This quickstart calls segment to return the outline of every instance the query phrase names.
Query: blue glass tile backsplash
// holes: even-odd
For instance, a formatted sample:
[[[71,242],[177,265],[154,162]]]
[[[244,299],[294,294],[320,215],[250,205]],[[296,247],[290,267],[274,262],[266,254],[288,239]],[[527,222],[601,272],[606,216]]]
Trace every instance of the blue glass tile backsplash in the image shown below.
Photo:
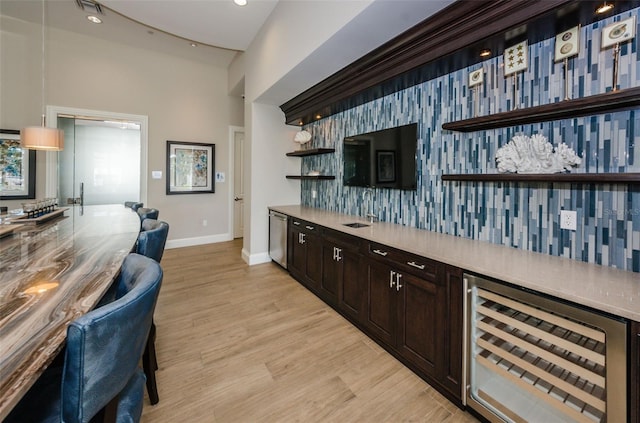
[[[363,215],[362,188],[343,186],[343,137],[418,122],[417,191],[374,189],[375,212],[379,220],[513,247],[632,271],[640,273],[640,189],[638,185],[604,184],[470,182],[443,182],[440,175],[451,173],[496,173],[495,152],[517,134],[543,134],[553,144],[566,143],[582,157],[582,164],[573,172],[588,173],[640,172],[640,110],[635,110],[469,133],[462,133],[442,130],[443,123],[472,117],[474,95],[479,95],[479,116],[509,110],[513,107],[513,78],[504,78],[501,51],[499,56],[473,66],[409,88],[305,126],[313,134],[312,147],[334,147],[336,153],[302,158],[302,174],[315,170],[337,177],[328,181],[302,180],[301,204],[349,214]],[[570,96],[574,98],[612,91],[613,49],[600,49],[602,28],[611,23],[638,14],[638,8],[580,29],[580,54],[569,60]],[[564,71],[562,63],[554,63],[554,38],[529,46],[529,70],[518,73],[519,95],[515,101],[522,108],[561,101],[564,97]],[[638,49],[640,35],[621,46],[618,86],[622,89],[640,85],[640,71]],[[562,209],[577,211],[578,231],[560,230],[559,217]],[[481,67],[484,71],[484,84],[478,93],[467,89],[468,73]]]

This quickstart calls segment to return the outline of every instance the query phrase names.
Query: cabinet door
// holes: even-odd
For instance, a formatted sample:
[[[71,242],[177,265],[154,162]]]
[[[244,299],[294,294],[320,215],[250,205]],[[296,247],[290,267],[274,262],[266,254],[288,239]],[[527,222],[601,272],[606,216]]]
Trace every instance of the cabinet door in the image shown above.
[[[338,259],[340,250],[335,244],[325,242],[322,247],[322,275],[319,290],[320,296],[331,305],[337,305],[338,301],[339,286],[342,276],[343,265],[342,258]]]
[[[342,248],[340,252],[342,258],[341,271],[341,283],[339,286],[339,294],[338,299],[340,309],[354,318],[358,321],[362,321],[364,290],[362,286],[361,255],[356,252]]]
[[[306,249],[306,254],[305,261],[306,265],[305,272],[306,280],[308,285],[312,290],[317,291],[319,287],[322,276],[322,241],[319,235],[314,232],[315,228],[314,226],[314,230],[307,231],[304,233],[304,237]]]
[[[288,236],[289,234],[288,245],[288,269],[291,274],[298,279],[304,278],[306,266],[306,248],[302,240],[301,232],[300,228],[292,223],[289,226]]]
[[[401,354],[427,374],[436,378],[439,369],[442,355],[443,340],[442,317],[442,309],[444,298],[444,290],[434,282],[419,278],[407,273],[400,273],[398,293],[397,322],[397,336],[396,347]]]
[[[366,309],[365,323],[372,333],[382,341],[390,345],[394,345],[395,323],[395,306],[396,292],[395,287],[390,287],[390,282],[391,278],[395,279],[396,272],[388,265],[370,259],[367,266],[366,285]]]
[[[442,374],[440,378],[444,386],[457,398],[462,399],[462,371],[463,365],[462,361],[463,327],[463,303],[464,299],[463,282],[463,273],[462,269],[451,266],[445,266],[445,283],[446,297],[444,303],[444,317],[442,326],[444,333],[444,345],[442,370]]]
[[[630,342],[630,348],[629,352],[630,356],[630,379],[629,396],[630,400],[629,407],[629,421],[632,423],[640,423],[640,322],[631,321]]]

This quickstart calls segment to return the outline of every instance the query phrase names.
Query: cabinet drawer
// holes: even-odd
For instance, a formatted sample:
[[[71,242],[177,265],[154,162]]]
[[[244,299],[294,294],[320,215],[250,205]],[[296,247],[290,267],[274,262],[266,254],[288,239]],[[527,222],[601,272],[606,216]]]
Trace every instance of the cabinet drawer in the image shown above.
[[[384,245],[371,242],[369,243],[368,252],[369,257],[386,261],[386,262],[403,270],[428,280],[440,283],[441,281],[437,276],[440,263],[426,258],[389,247]]]
[[[289,220],[291,226],[294,227],[303,232],[310,233],[320,233],[320,226],[310,222],[292,217]]]
[[[362,242],[360,238],[355,237],[351,235],[345,234],[331,229],[323,228],[323,237],[326,241],[337,245],[344,249],[356,252],[360,251]]]

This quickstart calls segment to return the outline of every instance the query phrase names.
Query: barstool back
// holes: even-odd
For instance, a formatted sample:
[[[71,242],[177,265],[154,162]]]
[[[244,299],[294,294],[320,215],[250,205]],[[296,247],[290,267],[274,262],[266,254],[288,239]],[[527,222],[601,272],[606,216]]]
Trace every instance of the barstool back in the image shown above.
[[[142,221],[142,228],[139,234],[136,246],[136,253],[144,255],[153,259],[158,262],[161,261],[167,240],[169,229],[168,223],[153,219],[148,218]]]

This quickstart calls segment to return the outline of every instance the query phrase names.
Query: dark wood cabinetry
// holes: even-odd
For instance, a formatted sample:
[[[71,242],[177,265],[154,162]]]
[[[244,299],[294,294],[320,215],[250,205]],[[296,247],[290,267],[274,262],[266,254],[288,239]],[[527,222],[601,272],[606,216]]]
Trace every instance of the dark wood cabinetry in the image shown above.
[[[322,256],[322,266],[323,270],[319,289],[321,297],[328,303],[358,322],[362,313],[363,299],[363,292],[360,275],[361,257],[358,238],[353,237],[334,231],[323,229]]]
[[[431,260],[379,244],[295,218],[289,218],[288,261],[290,274],[365,332],[450,399],[461,405],[462,345],[462,270]]]
[[[368,330],[377,338],[381,341],[389,345],[395,345],[395,318],[394,313],[396,292],[392,289],[390,280],[392,269],[388,264],[375,261],[368,261],[367,264],[365,288],[366,292],[365,319],[364,323]]]
[[[403,272],[397,274],[401,277],[395,287],[398,291],[396,321],[396,346],[400,354],[427,374],[438,379],[445,347],[444,343],[443,322],[444,290],[439,286],[440,280],[429,280],[417,277],[409,273]]]
[[[292,275],[306,286],[313,291],[317,291],[322,274],[322,262],[321,257],[322,251],[322,247],[320,235],[320,229],[314,224],[298,219],[293,218],[289,220],[288,241],[288,269]]]
[[[444,318],[442,323],[442,327],[444,334],[445,353],[443,358],[442,369],[443,371],[441,380],[445,388],[455,396],[463,396],[463,390],[462,369],[464,365],[462,348],[464,311],[464,296],[463,273],[462,269],[452,266],[446,265],[444,271],[445,292],[444,308]]]
[[[630,378],[629,383],[629,422],[634,423],[640,423],[640,322],[631,322],[630,328],[629,365]]]
[[[290,274],[326,302],[456,405],[463,407],[464,387],[463,373],[464,303],[465,298],[463,269],[445,264],[336,230],[295,218],[289,217],[288,259]],[[628,321],[628,381],[627,402],[629,423],[640,423],[640,322]]]
[[[426,375],[438,380],[443,372],[442,366],[446,352],[444,329],[445,305],[446,293],[443,274],[444,267],[439,263],[376,244],[369,245],[369,259],[367,263],[366,282],[367,299],[366,306],[366,325],[376,337],[396,350],[398,354]]]

